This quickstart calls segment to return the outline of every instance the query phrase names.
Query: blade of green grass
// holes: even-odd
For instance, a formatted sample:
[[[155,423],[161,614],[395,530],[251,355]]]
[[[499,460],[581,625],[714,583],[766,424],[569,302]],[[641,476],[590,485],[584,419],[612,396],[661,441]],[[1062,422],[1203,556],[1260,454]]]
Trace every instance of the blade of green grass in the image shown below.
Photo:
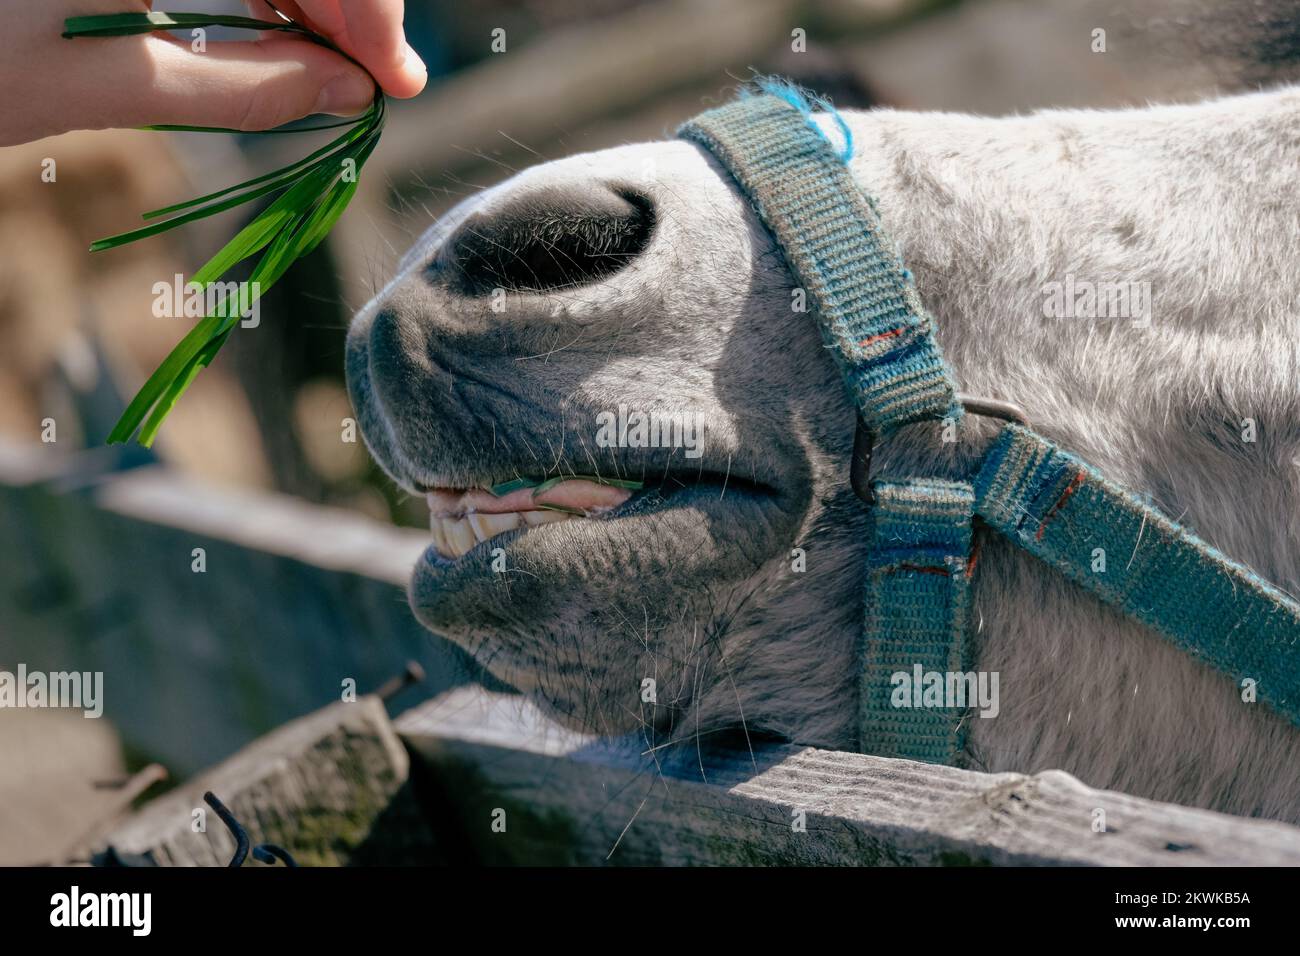
[[[586,516],[587,512],[581,509],[558,505],[542,503],[536,503],[536,507],[540,510],[552,511],[581,516]]]
[[[597,483],[627,490],[641,490],[644,486],[644,482],[635,480],[606,478],[597,477],[588,479]]]
[[[322,170],[314,176],[310,176],[291,188],[202,267],[191,280],[205,286],[223,274],[227,268],[261,248],[284,232],[298,214],[297,210],[312,201],[328,181]],[[148,412],[175,380],[183,375],[209,341],[224,331],[223,325],[230,317],[210,316],[200,321],[181,341],[149,378],[129,404],[108,439],[111,444],[124,441],[130,437]]]
[[[221,323],[208,329],[203,344],[187,336],[172,354],[184,357],[168,368],[166,376],[146,383],[137,400],[149,389],[156,398],[146,406],[148,398],[132,403],[110,437],[124,433],[129,438],[144,417],[148,416],[140,430],[139,442],[147,447],[152,444],[162,423],[200,371],[210,363],[249,306],[284,274],[291,265],[318,244],[344,210],[356,189],[357,181],[341,182],[342,164],[335,171],[320,170],[290,191],[303,190],[285,208],[307,208],[286,222],[282,221],[269,246],[250,276],[238,303],[228,307],[228,296],[214,310]],[[373,146],[373,142],[352,147],[359,168]],[[319,191],[314,198],[309,198],[312,187]]]
[[[328,208],[329,199],[337,184],[337,177],[328,184],[318,187],[317,195],[301,207],[301,211],[289,225],[279,233],[258,262],[250,275],[249,282],[258,284],[262,291],[278,280],[294,261],[299,258],[303,237],[311,228],[311,224],[317,221],[322,209]]]
[[[205,285],[218,279],[231,267],[267,245],[282,228],[300,214],[304,204],[312,201],[328,185],[332,171],[323,167],[314,170],[288,189],[231,240],[194,274],[191,280]]]
[[[143,447],[151,447],[164,420],[203,368],[208,366],[229,337],[232,327],[209,341],[187,368],[180,376],[173,380],[153,408],[150,417],[141,429],[138,441]]]
[[[321,204],[313,215],[313,219],[307,225],[296,257],[301,258],[311,253],[323,241],[350,203],[358,187],[358,181],[353,181],[339,184]]]
[[[359,184],[359,174],[370,154],[378,143],[377,133],[373,138],[362,150],[356,158],[357,175],[349,182],[337,184],[338,188],[328,199],[316,220],[308,224],[299,257],[307,256],[323,241],[350,203],[356,192]]]
[[[597,476],[574,475],[554,477],[540,482],[530,478],[518,478],[492,486],[488,492],[497,497],[502,497],[514,491],[524,488],[532,488],[533,498],[565,481],[574,480],[582,480],[604,485],[631,490],[639,490],[644,487],[644,482],[625,479],[608,478]]]
[[[183,373],[193,359],[208,343],[224,321],[216,316],[208,316],[198,322],[184,337],[153,373],[130,402],[107,439],[110,444],[123,442],[130,438],[149,410],[176,377]]]
[[[492,486],[489,490],[490,494],[497,497],[502,497],[520,489],[534,487],[538,482],[527,478],[518,478]]]
[[[166,232],[183,225],[235,207],[251,200],[284,188],[284,183],[272,182],[247,193],[200,209],[134,230],[96,241],[90,247],[91,253],[113,248]]]
[[[142,218],[148,220],[175,213],[185,209],[203,205],[233,193],[271,181],[289,181],[307,167],[318,161],[328,161],[330,152],[340,150],[366,134],[367,130],[362,127],[350,130],[301,160],[272,172],[197,198],[144,213]],[[250,194],[250,200],[254,197]]]
[[[567,480],[566,476],[558,476],[544,481],[537,485],[532,492],[532,497],[535,498],[540,494]]]
[[[358,116],[332,123],[308,126],[293,126],[263,130],[244,130],[229,128],[167,124],[158,124],[142,126],[136,128],[145,131],[170,132],[205,132],[241,135],[275,135],[322,131],[354,125],[365,120],[369,113],[364,113]]]
[[[204,285],[217,280],[230,266],[271,243],[248,279],[248,287],[264,293],[302,253],[303,242],[317,243],[342,212],[355,191],[356,182],[348,183],[333,196],[328,195],[342,173],[342,164],[337,170],[320,166],[289,190],[197,272],[191,281]],[[221,344],[237,322],[245,304],[242,300],[232,311],[223,300],[213,316],[204,319],[183,339],[138,392],[109,436],[110,444],[127,440],[148,414],[150,418],[140,438],[143,444],[151,443],[158,426],[199,370],[209,362],[199,360],[210,343],[220,338]]]
[[[311,33],[304,26],[283,21],[266,21],[242,16],[187,13],[139,12],[69,17],[65,19],[63,38],[106,37],[137,35],[161,30],[184,29],[215,26],[263,31],[274,30],[301,33]]]
[[[228,297],[214,311],[219,315],[227,311],[220,328],[167,386],[158,399],[140,431],[139,442],[146,447],[151,446],[163,422],[200,371],[210,363],[236,326],[245,310],[301,256],[299,250],[305,234],[309,233],[323,210],[330,207],[330,194],[325,192],[308,213],[299,215],[279,232],[250,275],[247,286],[242,286],[240,300],[232,307],[227,307]]]

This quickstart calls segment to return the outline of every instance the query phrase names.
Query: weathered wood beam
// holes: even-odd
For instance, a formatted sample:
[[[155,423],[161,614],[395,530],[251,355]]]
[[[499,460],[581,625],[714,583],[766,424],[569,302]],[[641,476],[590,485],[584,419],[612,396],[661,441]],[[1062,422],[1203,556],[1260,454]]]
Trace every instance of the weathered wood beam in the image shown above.
[[[393,864],[435,862],[431,832],[423,821],[408,790],[408,759],[378,698],[366,695],[351,703],[341,701],[278,728],[205,773],[156,800],[105,836],[100,850],[111,846],[120,854],[149,855],[162,866],[228,865],[236,848],[233,836],[202,798],[208,790],[215,794],[248,832],[251,845],[270,842],[288,851],[299,865]],[[203,819],[204,832],[194,830],[197,819]],[[250,855],[244,865],[259,866]]]
[[[676,865],[1300,865],[1300,829],[1274,822],[1243,819],[1091,789],[1064,772],[990,774],[863,755],[768,743],[747,751],[644,755],[634,741],[614,742],[576,736],[549,723],[525,702],[464,686],[397,717],[395,724],[425,778],[428,813],[465,836],[464,854],[486,863]],[[504,810],[505,832],[492,829]],[[1105,833],[1093,829],[1104,811]]]

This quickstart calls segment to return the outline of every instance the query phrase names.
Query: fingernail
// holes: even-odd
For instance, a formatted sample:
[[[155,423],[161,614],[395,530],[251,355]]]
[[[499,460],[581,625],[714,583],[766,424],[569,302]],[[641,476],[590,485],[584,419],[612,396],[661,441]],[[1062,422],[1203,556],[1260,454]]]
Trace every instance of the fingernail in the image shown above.
[[[373,82],[366,75],[355,72],[347,72],[331,79],[321,89],[313,112],[343,115],[353,115],[366,109],[373,100],[375,91]]]

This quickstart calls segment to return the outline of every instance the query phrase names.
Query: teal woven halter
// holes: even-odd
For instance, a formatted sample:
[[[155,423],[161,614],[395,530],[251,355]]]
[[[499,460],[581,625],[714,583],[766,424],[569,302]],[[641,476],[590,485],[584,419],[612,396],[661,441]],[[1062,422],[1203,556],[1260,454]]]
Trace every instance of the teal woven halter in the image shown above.
[[[732,175],[781,249],[794,279],[806,291],[859,414],[852,471],[853,488],[871,507],[860,684],[860,751],[954,765],[962,761],[970,705],[899,705],[899,674],[963,675],[971,671],[970,590],[974,517],[1099,597],[1238,683],[1253,679],[1260,700],[1300,726],[1300,604],[1023,424],[1007,424],[988,449],[976,473],[963,482],[923,477],[872,481],[869,472],[873,441],[907,423],[960,417],[963,410],[1019,418],[1006,403],[963,399],[933,337],[933,327],[907,271],[890,246],[873,199],[862,191],[845,164],[851,140],[841,156],[814,122],[810,102],[787,86],[768,86],[765,94],[749,95],[690,120],[678,134],[707,148]],[[1092,569],[1096,550],[1133,556],[1099,574]]]

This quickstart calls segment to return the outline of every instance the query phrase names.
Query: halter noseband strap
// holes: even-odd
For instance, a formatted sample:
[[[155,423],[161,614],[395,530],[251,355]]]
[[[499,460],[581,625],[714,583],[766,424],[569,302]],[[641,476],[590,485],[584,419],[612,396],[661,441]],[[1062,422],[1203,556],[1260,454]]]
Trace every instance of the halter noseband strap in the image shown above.
[[[694,118],[678,134],[705,146],[729,172],[753,203],[816,311],[825,340],[835,354],[863,421],[875,434],[884,434],[905,423],[961,415],[953,378],[932,336],[933,321],[924,309],[910,277],[886,237],[872,200],[858,187],[851,172],[807,115],[786,100],[772,94],[743,98]]]

